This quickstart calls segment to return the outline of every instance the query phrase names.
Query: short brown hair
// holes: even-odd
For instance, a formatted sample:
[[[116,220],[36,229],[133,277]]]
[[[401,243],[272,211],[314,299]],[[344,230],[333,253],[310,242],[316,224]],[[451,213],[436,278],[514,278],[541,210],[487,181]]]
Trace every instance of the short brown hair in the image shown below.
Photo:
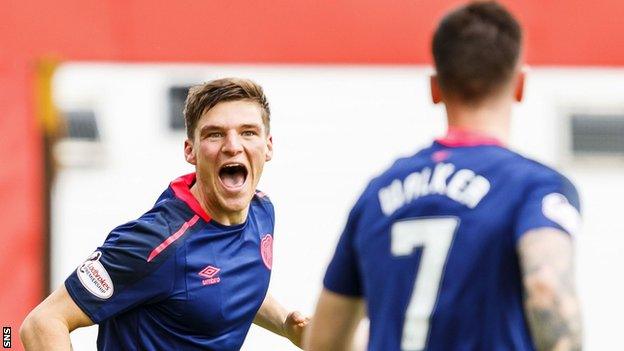
[[[442,19],[433,37],[432,48],[439,83],[442,91],[447,94],[468,103],[477,103],[489,96],[502,86],[509,81],[518,62],[521,49],[522,34],[520,26],[514,17],[501,5],[493,1],[484,2],[480,1],[470,3],[451,12]]]
[[[262,111],[262,119],[268,135],[270,128],[270,110],[268,102],[261,86],[251,80],[236,78],[224,78],[211,81],[191,87],[186,100],[183,114],[184,114],[187,135],[189,139],[193,139],[193,135],[198,122],[202,115],[207,111],[211,109],[219,103],[230,101],[246,100],[258,103]]]

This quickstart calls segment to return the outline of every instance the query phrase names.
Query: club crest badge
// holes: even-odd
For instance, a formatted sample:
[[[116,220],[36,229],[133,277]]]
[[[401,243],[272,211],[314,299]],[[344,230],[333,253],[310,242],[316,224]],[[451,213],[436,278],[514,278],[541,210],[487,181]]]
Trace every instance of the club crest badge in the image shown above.
[[[261,241],[260,247],[262,259],[266,267],[270,270],[272,269],[273,242],[273,239],[271,234],[265,234]]]
[[[114,289],[112,280],[103,265],[99,261],[102,254],[99,250],[90,255],[84,263],[77,268],[77,275],[81,283],[90,293],[99,298],[104,299],[110,298],[113,294]]]

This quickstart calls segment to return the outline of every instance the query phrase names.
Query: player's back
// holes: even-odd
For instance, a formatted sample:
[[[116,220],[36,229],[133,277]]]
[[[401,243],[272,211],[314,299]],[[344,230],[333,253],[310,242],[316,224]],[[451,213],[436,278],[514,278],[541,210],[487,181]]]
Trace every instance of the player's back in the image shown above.
[[[563,201],[559,195],[566,194],[577,208],[578,202],[573,186],[557,172],[497,145],[491,140],[458,143],[441,140],[411,157],[399,160],[386,172],[372,181],[354,207],[325,280],[325,286],[338,293],[363,296],[366,300],[368,314],[371,321],[369,350],[533,350],[532,344],[523,313],[522,286],[516,246],[518,238],[528,230],[543,226],[560,227],[563,222],[536,215],[548,200],[556,206]],[[343,277],[353,275],[352,281]]]

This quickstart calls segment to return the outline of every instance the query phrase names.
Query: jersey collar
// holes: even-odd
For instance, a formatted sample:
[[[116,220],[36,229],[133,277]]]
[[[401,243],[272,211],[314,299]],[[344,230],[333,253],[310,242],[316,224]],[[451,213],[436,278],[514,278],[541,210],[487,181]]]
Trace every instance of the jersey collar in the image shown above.
[[[436,142],[448,147],[465,147],[485,145],[503,146],[503,143],[498,139],[485,134],[465,129],[450,127],[445,137],[436,139]]]
[[[190,189],[196,180],[196,173],[191,173],[180,177],[171,182],[170,186],[174,192],[175,196],[184,202],[198,215],[208,223],[211,219],[211,218],[203,209],[195,197],[190,191]]]

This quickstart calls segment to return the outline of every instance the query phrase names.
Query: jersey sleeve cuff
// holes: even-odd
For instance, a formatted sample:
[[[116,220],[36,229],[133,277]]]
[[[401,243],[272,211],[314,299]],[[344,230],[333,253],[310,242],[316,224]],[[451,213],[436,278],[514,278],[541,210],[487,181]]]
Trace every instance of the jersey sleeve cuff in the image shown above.
[[[74,302],[91,320],[94,324],[97,324],[102,321],[100,320],[90,311],[86,308],[86,307],[80,300],[77,293],[68,281],[69,279],[64,282],[64,284],[68,293]]]
[[[326,279],[325,279],[323,283],[324,288],[334,293],[351,297],[360,297],[362,296],[361,292],[355,289],[346,287],[345,286],[341,286],[338,284],[333,284]]]

